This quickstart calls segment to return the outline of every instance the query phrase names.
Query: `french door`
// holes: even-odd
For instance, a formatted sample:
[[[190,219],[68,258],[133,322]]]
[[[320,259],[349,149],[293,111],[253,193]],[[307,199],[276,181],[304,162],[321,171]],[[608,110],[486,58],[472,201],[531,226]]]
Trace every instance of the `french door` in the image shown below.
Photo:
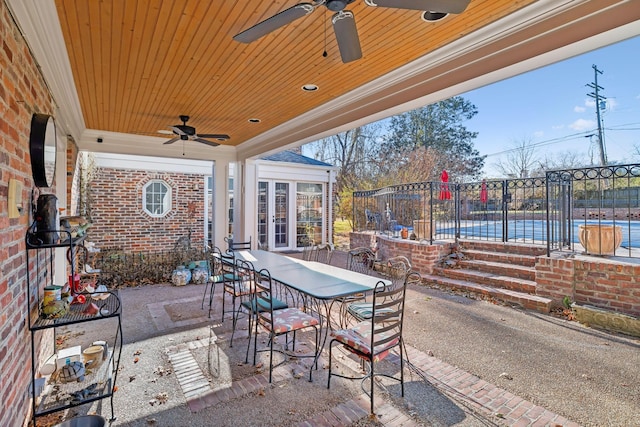
[[[258,217],[258,240],[261,247],[270,250],[284,250],[292,248],[291,230],[290,199],[290,183],[274,181],[258,181],[258,203],[257,207]]]

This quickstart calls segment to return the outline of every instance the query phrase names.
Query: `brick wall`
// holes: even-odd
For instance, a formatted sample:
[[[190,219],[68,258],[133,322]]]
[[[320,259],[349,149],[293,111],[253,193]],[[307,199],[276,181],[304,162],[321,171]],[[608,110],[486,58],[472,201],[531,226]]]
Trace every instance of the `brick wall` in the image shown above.
[[[536,257],[536,294],[553,299],[560,305],[566,296],[580,305],[588,305],[615,312],[640,317],[640,265],[618,262],[606,258],[588,257],[567,257],[566,254],[552,253],[551,257],[543,255]],[[396,239],[369,233],[350,233],[350,247],[378,247],[378,259],[384,260],[399,255],[407,257],[412,262],[412,268],[422,274],[432,274],[434,265],[444,256],[451,252],[451,243],[443,244],[427,245],[404,239]],[[509,251],[515,253],[527,253],[527,245],[508,245]],[[490,251],[495,250],[495,243],[486,243],[486,250]],[[474,249],[482,248],[484,244],[474,242]],[[540,253],[547,252],[542,247]]]
[[[362,247],[377,248],[377,259],[384,260],[397,256],[404,256],[411,262],[413,270],[423,274],[432,274],[434,267],[440,258],[451,252],[451,244],[446,244],[430,245],[411,240],[394,238],[368,233],[358,233],[352,232],[350,235],[350,248]]]
[[[29,222],[30,195],[33,188],[29,149],[29,138],[31,117],[34,112],[51,114],[53,110],[52,101],[35,62],[18,29],[15,25],[4,2],[0,2],[0,373],[0,403],[0,426],[21,426],[30,408],[28,389],[31,376],[30,369],[31,362],[30,335],[27,327],[26,278],[27,271],[24,238]],[[20,197],[24,208],[20,218],[9,219],[7,212],[8,183],[10,179],[17,179],[25,185]],[[36,271],[33,256],[27,270],[32,274]],[[36,315],[34,306],[31,314]]]
[[[552,257],[539,257],[536,264],[536,280],[538,287],[538,294],[560,301],[566,296],[581,305],[588,305],[629,315],[640,317],[640,265],[624,263],[615,263],[607,259],[570,258]]]
[[[195,246],[202,247],[204,240],[204,176],[184,173],[164,173],[151,171],[104,168],[96,168],[95,177],[91,184],[91,211],[92,225],[88,233],[88,239],[101,248],[120,248],[127,252],[172,249],[179,238],[188,235],[188,228],[192,228],[191,242]],[[151,180],[163,180],[172,190],[172,199],[171,210],[166,216],[159,218],[152,217],[144,211],[142,203],[143,186]],[[188,212],[190,203],[196,215]],[[197,182],[197,189],[193,188]]]

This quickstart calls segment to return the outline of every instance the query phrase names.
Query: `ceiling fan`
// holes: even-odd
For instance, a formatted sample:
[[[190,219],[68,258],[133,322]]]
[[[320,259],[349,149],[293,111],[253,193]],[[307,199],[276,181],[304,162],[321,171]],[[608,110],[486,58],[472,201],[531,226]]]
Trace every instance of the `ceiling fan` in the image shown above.
[[[266,19],[234,36],[234,40],[244,43],[251,43],[261,37],[313,12],[317,8],[323,5],[331,11],[336,12],[331,19],[343,64],[362,58],[362,53],[356,26],[354,14],[350,11],[344,9],[356,0],[317,0],[311,3],[299,3],[277,14]],[[433,13],[440,18],[449,13],[459,14],[464,11],[471,0],[363,0],[369,6],[415,10]]]
[[[181,140],[184,141],[191,140],[215,147],[220,145],[219,143],[205,139],[203,138],[211,138],[220,141],[224,141],[230,139],[229,135],[223,134],[205,134],[197,135],[195,128],[186,124],[190,117],[186,115],[180,115],[179,118],[183,123],[181,124],[170,126],[174,135],[178,135],[177,136],[163,143],[166,144],[172,144],[177,141]]]

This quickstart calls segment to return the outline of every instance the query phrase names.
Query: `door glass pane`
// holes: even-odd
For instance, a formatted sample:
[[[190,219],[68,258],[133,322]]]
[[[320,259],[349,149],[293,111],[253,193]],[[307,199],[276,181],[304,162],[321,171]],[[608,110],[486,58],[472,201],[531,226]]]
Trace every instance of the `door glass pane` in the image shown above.
[[[258,202],[257,206],[258,212],[258,240],[262,248],[268,250],[268,182],[258,182]]]
[[[323,207],[323,192],[322,194],[323,185],[319,183],[297,183],[296,192],[296,210],[297,214],[296,223],[296,243],[297,247],[302,247],[309,244],[312,241],[317,244],[322,243]]]
[[[288,238],[288,201],[289,183],[275,183],[275,199],[274,203],[275,225],[274,235],[275,241],[275,247],[289,247]]]

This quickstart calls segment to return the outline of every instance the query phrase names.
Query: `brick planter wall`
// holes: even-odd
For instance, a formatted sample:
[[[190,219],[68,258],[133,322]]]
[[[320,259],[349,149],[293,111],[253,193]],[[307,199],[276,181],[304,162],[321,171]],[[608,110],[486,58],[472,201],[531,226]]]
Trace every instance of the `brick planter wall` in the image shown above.
[[[433,269],[439,259],[451,252],[451,244],[444,244],[430,245],[411,240],[394,238],[368,233],[360,233],[352,232],[350,235],[350,248],[363,247],[368,247],[372,248],[377,247],[378,259],[383,260],[397,256],[404,256],[411,262],[413,270],[423,274],[433,274]]]
[[[92,225],[88,232],[88,239],[101,248],[119,248],[126,252],[171,250],[179,238],[188,236],[189,227],[192,227],[191,241],[193,246],[200,247],[204,244],[204,196],[203,192],[204,178],[200,175],[181,173],[164,173],[152,171],[98,168],[91,184],[92,200],[91,211]],[[166,216],[158,218],[148,215],[144,210],[142,204],[143,186],[151,180],[164,180],[172,189],[172,208]],[[194,208],[195,216],[189,213],[189,202]],[[198,183],[198,189],[194,190],[194,183]]]
[[[1,112],[0,121],[0,373],[0,403],[0,426],[21,426],[30,409],[30,394],[28,390],[31,377],[31,359],[30,336],[26,320],[29,313],[26,300],[26,273],[35,274],[35,257],[30,258],[31,264],[27,267],[24,238],[30,221],[30,195],[33,188],[30,159],[29,144],[31,117],[34,112],[53,114],[54,108],[47,88],[29,49],[10,15],[4,2],[0,2],[0,108]],[[9,179],[21,181],[25,187],[19,196],[23,206],[22,214],[17,218],[9,219],[7,199]],[[48,352],[52,341],[50,334],[37,334],[37,338],[50,345],[46,350],[37,343],[36,354]],[[44,189],[49,194],[53,189]]]
[[[574,302],[633,316],[640,317],[640,266],[634,264],[615,262],[607,258],[588,257],[568,258],[557,256],[537,258],[536,269],[537,294],[551,298],[560,302],[566,296],[570,297]]]

